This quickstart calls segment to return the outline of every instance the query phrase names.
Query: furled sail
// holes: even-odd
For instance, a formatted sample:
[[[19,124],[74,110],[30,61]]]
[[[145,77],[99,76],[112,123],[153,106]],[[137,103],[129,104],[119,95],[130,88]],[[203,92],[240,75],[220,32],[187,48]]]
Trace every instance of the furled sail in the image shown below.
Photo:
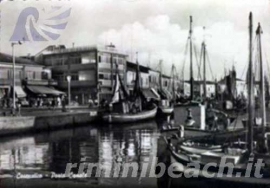
[[[127,91],[121,79],[118,71],[118,67],[116,63],[116,69],[117,67],[116,72],[117,70],[116,74],[115,83],[113,92],[113,96],[111,102],[112,103],[116,103],[122,101],[120,100],[125,100],[129,98],[128,92]]]
[[[113,93],[113,97],[112,98],[111,103],[115,103],[119,102],[121,97],[120,94],[120,81],[119,74],[117,74],[116,77],[115,85]]]

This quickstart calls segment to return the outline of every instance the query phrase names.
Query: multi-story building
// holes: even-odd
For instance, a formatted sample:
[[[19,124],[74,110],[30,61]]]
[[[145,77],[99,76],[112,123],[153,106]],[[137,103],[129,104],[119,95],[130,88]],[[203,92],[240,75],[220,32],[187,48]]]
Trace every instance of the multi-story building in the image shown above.
[[[43,66],[38,64],[33,61],[28,59],[21,58],[15,57],[15,92],[17,98],[23,98],[30,97],[32,93],[34,95],[54,94],[58,94],[63,93],[51,87],[55,87],[58,83],[51,79],[51,71]],[[7,98],[12,98],[11,94],[13,87],[13,65],[12,56],[7,54],[0,53],[0,99]]]
[[[124,53],[119,51],[112,45],[107,46],[104,48],[96,46],[66,48],[66,47],[62,45],[60,46],[49,46],[35,56],[35,59],[42,64],[52,69],[52,77],[57,80],[61,89],[67,92],[68,90],[68,85],[67,76],[71,76],[70,86],[71,92],[71,100],[75,100],[80,104],[87,104],[90,98],[99,102],[104,99],[108,101],[111,100],[116,72],[117,70],[123,82],[126,83],[126,61],[127,55]]]

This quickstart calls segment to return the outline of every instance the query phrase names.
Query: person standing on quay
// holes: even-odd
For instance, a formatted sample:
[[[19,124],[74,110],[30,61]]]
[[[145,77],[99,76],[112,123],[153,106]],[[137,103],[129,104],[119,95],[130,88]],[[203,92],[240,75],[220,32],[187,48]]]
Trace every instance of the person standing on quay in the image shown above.
[[[66,108],[66,100],[64,94],[62,97],[62,103],[61,101],[62,105],[62,112],[66,112],[67,111]]]

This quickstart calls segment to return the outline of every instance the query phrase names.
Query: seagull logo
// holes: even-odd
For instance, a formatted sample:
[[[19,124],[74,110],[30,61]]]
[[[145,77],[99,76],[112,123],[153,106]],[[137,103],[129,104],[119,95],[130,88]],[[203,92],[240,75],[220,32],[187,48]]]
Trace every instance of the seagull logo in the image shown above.
[[[60,36],[61,32],[66,28],[71,11],[71,8],[56,7],[52,7],[50,11],[46,12],[45,9],[39,10],[34,7],[27,7],[21,11],[16,24],[12,35],[9,41],[44,41],[57,40]]]

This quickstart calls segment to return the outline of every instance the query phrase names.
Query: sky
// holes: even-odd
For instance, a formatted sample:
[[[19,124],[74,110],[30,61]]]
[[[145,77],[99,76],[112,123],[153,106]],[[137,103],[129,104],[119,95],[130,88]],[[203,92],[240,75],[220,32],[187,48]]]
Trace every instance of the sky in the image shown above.
[[[39,1],[33,0],[21,1],[23,0],[9,1],[5,0],[0,3],[1,18],[0,49],[1,52],[12,54],[11,41],[10,41],[16,27],[18,18],[24,9],[29,7],[33,7],[37,9],[39,13],[39,17],[35,19],[33,15],[27,15],[27,21],[19,31],[27,30],[29,35],[29,22],[32,20],[36,28],[41,28],[60,35],[57,39],[52,39],[47,37],[42,34],[48,41],[36,41],[30,37],[29,41],[24,41],[22,45],[14,47],[17,55],[25,55],[29,54],[34,55],[49,45],[66,45],[66,47],[96,45],[103,46],[112,43],[120,50],[128,54],[128,59],[135,62],[137,51],[140,64],[156,69],[159,61],[163,61],[162,67],[165,74],[170,74],[172,63],[176,66],[178,72],[182,75],[183,69],[186,79],[189,75],[189,51],[185,53],[185,48],[188,36],[189,28],[189,16],[193,16],[193,39],[198,61],[200,58],[201,42],[205,39],[210,67],[207,63],[207,79],[218,79],[224,75],[225,69],[230,69],[234,65],[237,71],[238,77],[244,79],[248,60],[248,20],[249,12],[253,11],[254,39],[255,37],[255,29],[260,21],[263,30],[262,39],[264,65],[268,68],[268,63],[270,48],[270,7],[269,0],[218,0],[105,0],[45,0]],[[70,15],[60,20],[50,20],[51,17],[70,9]],[[60,24],[67,23],[64,29],[54,29],[43,26],[50,24]],[[196,57],[193,57],[195,78],[198,74],[198,69]]]

